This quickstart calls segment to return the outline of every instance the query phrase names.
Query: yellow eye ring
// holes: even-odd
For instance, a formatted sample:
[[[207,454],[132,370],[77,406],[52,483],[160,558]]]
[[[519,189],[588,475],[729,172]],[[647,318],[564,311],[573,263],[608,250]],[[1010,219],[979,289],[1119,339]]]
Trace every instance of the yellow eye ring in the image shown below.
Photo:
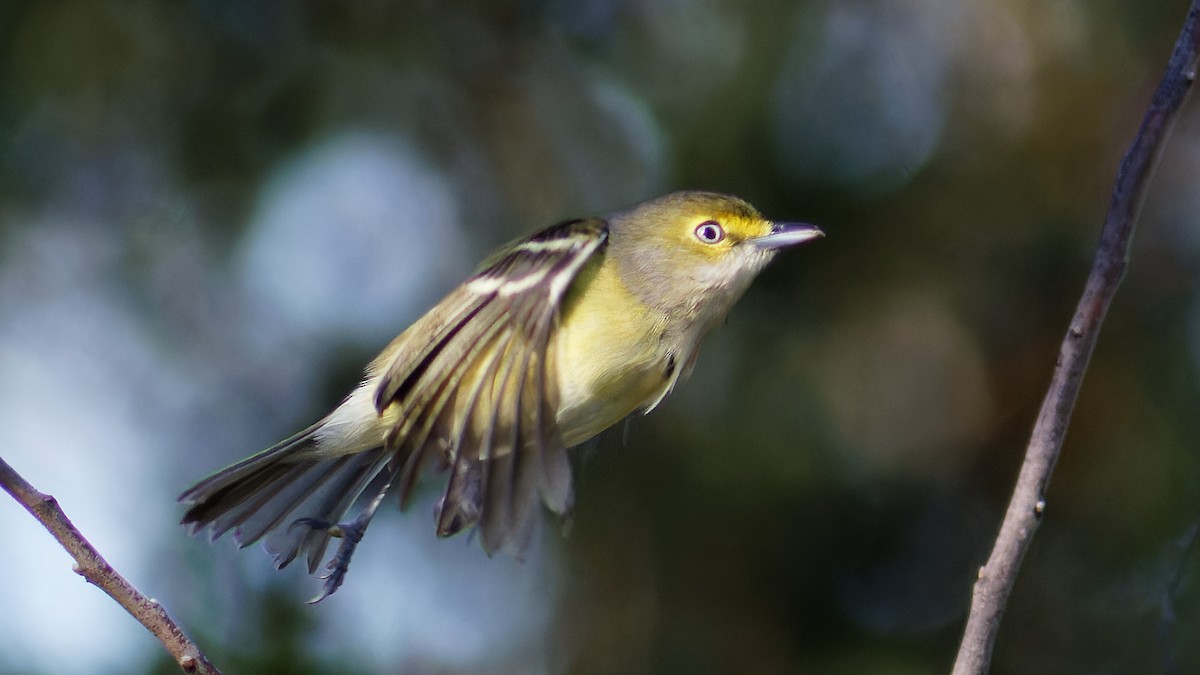
[[[695,228],[694,233],[697,239],[703,243],[711,245],[721,242],[725,237],[725,231],[717,221],[709,220],[701,223]]]

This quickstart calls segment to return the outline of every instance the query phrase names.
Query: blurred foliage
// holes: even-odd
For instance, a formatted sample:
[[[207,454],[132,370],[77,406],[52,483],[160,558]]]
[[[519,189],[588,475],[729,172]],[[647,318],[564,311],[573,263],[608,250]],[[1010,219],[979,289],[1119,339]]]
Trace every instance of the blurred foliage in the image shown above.
[[[364,2],[103,1],[34,3],[0,3],[0,317],[0,366],[28,365],[58,396],[21,395],[21,415],[59,419],[64,382],[95,407],[111,396],[152,439],[114,451],[155,485],[152,504],[114,501],[115,519],[136,512],[155,533],[152,584],[226,672],[935,673],[949,670],[976,569],[986,556],[1087,269],[1117,162],[1136,128],[1184,15],[1186,2],[943,0],[783,2],[777,0]],[[173,493],[202,474],[309,423],[345,394],[366,359],[496,244],[559,218],[608,211],[675,188],[715,189],[745,196],[771,216],[822,223],[828,239],[778,258],[708,344],[693,379],[650,416],[636,418],[577,452],[577,506],[569,537],[546,528],[557,571],[540,599],[552,607],[542,635],[483,658],[392,654],[401,640],[374,625],[403,608],[303,606],[312,581],[297,573],[271,580],[259,553],[204,548],[174,529]],[[1194,672],[1200,667],[1198,587],[1200,271],[1200,123],[1192,106],[1176,130],[1145,208],[1128,276],[1102,334],[1049,496],[1049,510],[1009,606],[993,673]],[[100,362],[119,376],[57,378],[37,360],[39,345],[60,350],[44,363]],[[381,556],[400,519],[380,518],[355,560]],[[333,641],[344,634],[379,637],[388,666]],[[0,671],[29,670],[27,650],[0,637]],[[148,672],[172,672],[152,643],[127,661]],[[340,296],[326,301],[295,290],[316,274]],[[70,438],[107,438],[77,418],[63,423]],[[18,467],[45,447],[0,448]],[[418,269],[422,283],[396,279],[402,269]],[[5,444],[46,442],[44,436],[12,436]],[[426,512],[406,513],[433,536]],[[96,479],[107,493],[137,492]]]

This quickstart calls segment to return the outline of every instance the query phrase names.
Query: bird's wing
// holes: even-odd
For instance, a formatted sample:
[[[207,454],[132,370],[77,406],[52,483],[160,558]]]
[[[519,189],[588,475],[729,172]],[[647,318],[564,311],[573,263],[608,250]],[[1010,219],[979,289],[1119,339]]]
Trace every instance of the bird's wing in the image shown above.
[[[478,522],[482,544],[489,553],[498,549],[519,554],[532,530],[539,497],[557,514],[570,508],[572,497],[570,468],[555,421],[559,400],[553,350],[548,348],[565,295],[581,271],[607,244],[607,230],[602,220],[565,221],[506,248],[397,339],[373,363],[370,372],[378,375],[374,403],[385,420],[395,420],[387,433],[385,445],[403,465],[399,468],[401,499],[406,499],[422,467],[438,459],[451,467],[438,518],[438,535],[447,536]]]

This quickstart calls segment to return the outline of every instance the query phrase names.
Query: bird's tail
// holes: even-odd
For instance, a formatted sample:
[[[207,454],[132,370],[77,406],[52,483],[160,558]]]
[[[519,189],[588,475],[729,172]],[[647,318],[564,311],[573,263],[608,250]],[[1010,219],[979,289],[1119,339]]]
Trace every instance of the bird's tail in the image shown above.
[[[319,452],[318,423],[264,451],[221,470],[202,480],[182,494],[178,500],[190,506],[182,520],[192,534],[211,526],[213,540],[232,529],[235,541],[243,548],[274,531],[265,544],[280,569],[299,555],[306,555],[310,574],[318,568],[332,536],[328,528],[310,527],[296,521],[338,523],[370,483],[388,464],[389,454],[381,447],[356,453],[331,456]]]

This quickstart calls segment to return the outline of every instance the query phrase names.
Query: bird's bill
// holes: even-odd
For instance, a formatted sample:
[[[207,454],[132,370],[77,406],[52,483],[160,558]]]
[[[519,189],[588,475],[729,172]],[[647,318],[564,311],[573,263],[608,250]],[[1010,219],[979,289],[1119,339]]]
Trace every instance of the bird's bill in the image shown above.
[[[758,247],[766,249],[777,249],[792,246],[816,238],[824,236],[823,230],[814,225],[805,223],[785,222],[774,222],[770,233],[750,240]]]

